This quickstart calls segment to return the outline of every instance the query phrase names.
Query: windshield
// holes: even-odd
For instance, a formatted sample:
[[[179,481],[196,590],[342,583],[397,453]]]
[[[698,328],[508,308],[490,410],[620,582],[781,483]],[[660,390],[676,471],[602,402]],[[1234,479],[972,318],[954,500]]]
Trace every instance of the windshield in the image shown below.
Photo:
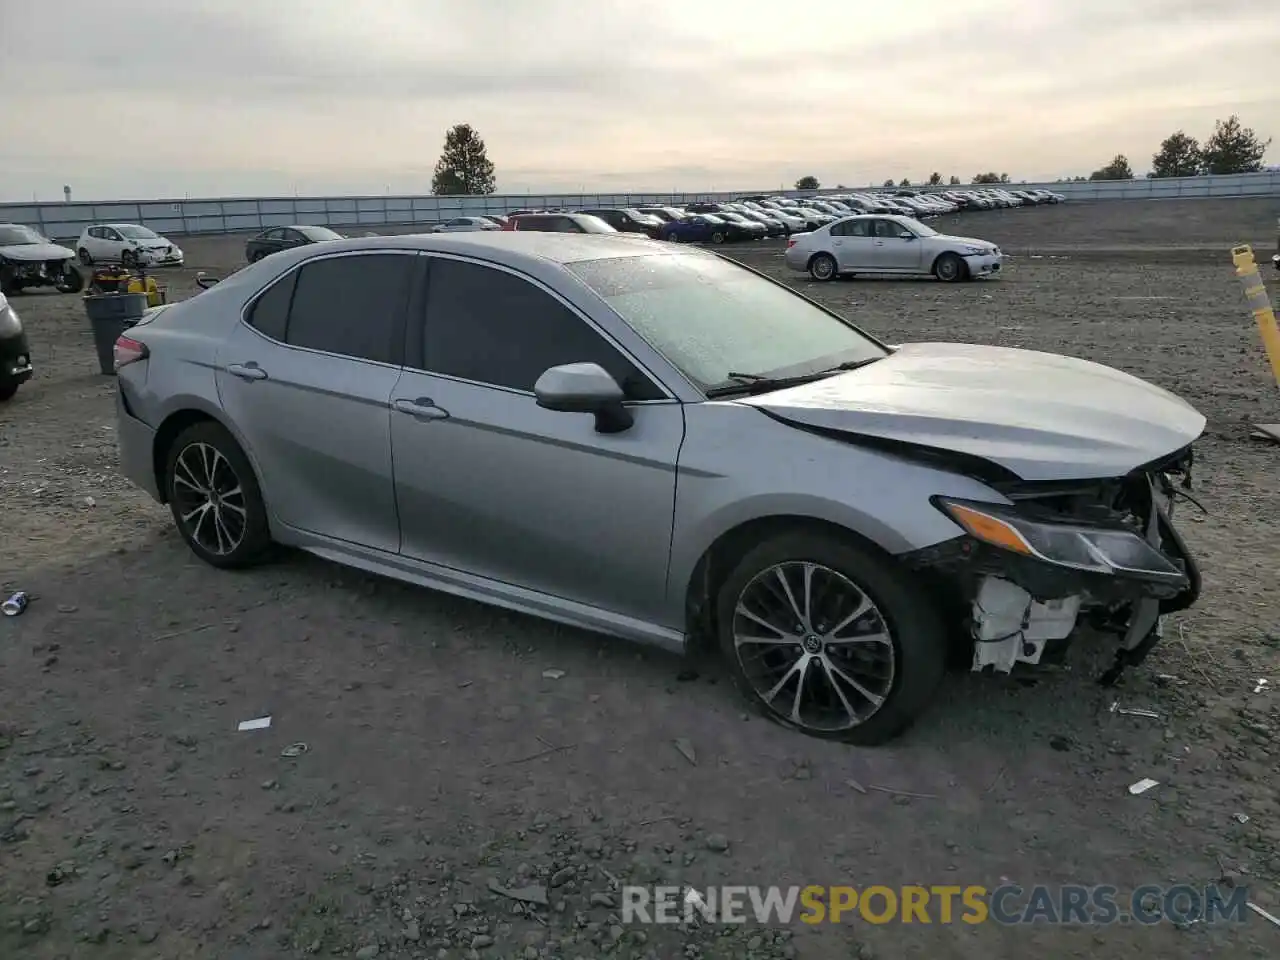
[[[0,245],[44,244],[51,242],[29,227],[20,225],[0,225]]]
[[[312,226],[306,226],[297,228],[299,232],[312,241],[337,240],[343,239],[342,235],[326,227]]]
[[[726,221],[716,214],[709,213],[698,214],[710,223],[723,223]]]
[[[158,239],[158,235],[149,229],[142,226],[134,225],[119,225],[114,228],[125,238],[137,240]]]
[[[635,331],[701,389],[733,382],[730,371],[773,376],[801,375],[826,369],[836,364],[884,357],[887,351],[853,327],[788,289],[714,254],[685,251],[675,254],[580,261],[565,266],[608,303]]]
[[[930,237],[939,235],[937,231],[917,220],[904,217],[901,222],[920,237]]]

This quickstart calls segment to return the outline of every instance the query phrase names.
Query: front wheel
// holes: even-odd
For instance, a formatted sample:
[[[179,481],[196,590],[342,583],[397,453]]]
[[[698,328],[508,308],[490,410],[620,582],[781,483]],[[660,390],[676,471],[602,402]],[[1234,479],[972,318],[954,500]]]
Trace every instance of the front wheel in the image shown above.
[[[966,278],[968,271],[966,264],[957,254],[947,253],[939,257],[935,264],[934,272],[938,279],[947,282],[957,282]]]
[[[265,504],[251,464],[231,434],[219,424],[205,420],[182,431],[168,451],[165,476],[166,492],[176,526],[192,551],[210,565],[221,568],[233,568],[249,566],[263,559],[271,543]]]
[[[131,250],[125,249],[121,255],[121,263],[128,268],[134,268],[137,264],[137,255]]]
[[[714,244],[723,244],[726,239],[726,235],[720,231],[716,231],[712,233],[711,239]]]
[[[93,264],[93,259],[89,251],[86,248],[82,247],[78,251],[78,257],[81,264],[85,266],[89,266]]]
[[[746,554],[725,581],[716,598],[718,639],[740,691],[764,715],[810,736],[870,746],[885,743],[901,733],[927,708],[945,672],[946,636],[939,613],[910,573],[876,550],[821,532],[800,531],[771,538]]]
[[[830,254],[820,253],[812,258],[809,264],[808,272],[814,280],[823,282],[833,280],[837,273],[837,262]]]
[[[83,289],[85,281],[82,274],[68,261],[64,266],[63,272],[55,284],[55,288],[59,293],[70,294],[76,293]]]

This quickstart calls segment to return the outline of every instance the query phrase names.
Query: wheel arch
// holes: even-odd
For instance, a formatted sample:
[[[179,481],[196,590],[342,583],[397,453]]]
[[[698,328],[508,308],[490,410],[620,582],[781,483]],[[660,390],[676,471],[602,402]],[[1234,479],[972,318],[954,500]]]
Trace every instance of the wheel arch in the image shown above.
[[[261,472],[252,452],[237,430],[217,413],[202,406],[183,406],[168,414],[157,429],[152,448],[152,468],[161,503],[168,503],[165,479],[165,471],[169,452],[174,442],[181,433],[192,425],[203,422],[212,422],[226,430],[241,449],[254,471],[261,489]]]
[[[941,250],[933,259],[930,266],[929,273],[935,276],[937,275],[937,268],[939,261],[948,256],[953,256],[960,260],[962,266],[963,276],[968,276],[969,270],[969,266],[963,255],[954,250]]]
[[[838,274],[839,266],[834,255],[825,250],[816,250],[807,257],[805,264],[805,270],[808,271],[810,270],[814,261],[820,257],[825,256],[831,259],[836,265]]]
[[[755,517],[741,522],[721,532],[705,549],[694,564],[685,586],[686,633],[692,646],[703,648],[715,641],[715,597],[731,571],[737,558],[755,545],[773,536],[802,530],[825,535],[891,557],[891,552],[870,537],[842,524],[815,516],[797,513],[783,513]]]

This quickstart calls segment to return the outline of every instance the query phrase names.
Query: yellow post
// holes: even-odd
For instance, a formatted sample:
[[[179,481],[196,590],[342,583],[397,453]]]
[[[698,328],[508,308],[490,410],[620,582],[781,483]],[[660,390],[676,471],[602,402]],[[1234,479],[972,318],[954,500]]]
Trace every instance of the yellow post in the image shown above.
[[[1278,387],[1280,387],[1280,329],[1267,292],[1258,270],[1253,252],[1249,245],[1233,247],[1231,252],[1236,274],[1242,281],[1246,299],[1257,322],[1260,334]]]

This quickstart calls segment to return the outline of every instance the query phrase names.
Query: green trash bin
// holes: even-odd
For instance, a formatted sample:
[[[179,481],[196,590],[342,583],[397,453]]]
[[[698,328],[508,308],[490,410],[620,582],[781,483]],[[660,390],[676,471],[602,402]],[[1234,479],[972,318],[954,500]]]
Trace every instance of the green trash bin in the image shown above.
[[[105,375],[114,374],[114,345],[117,339],[142,318],[148,308],[148,299],[145,293],[109,293],[84,296],[85,310],[91,325],[101,373]]]

